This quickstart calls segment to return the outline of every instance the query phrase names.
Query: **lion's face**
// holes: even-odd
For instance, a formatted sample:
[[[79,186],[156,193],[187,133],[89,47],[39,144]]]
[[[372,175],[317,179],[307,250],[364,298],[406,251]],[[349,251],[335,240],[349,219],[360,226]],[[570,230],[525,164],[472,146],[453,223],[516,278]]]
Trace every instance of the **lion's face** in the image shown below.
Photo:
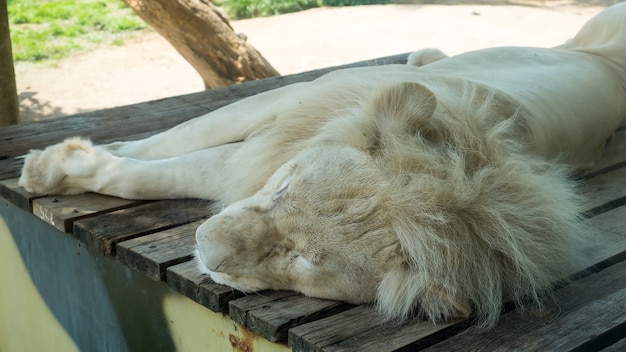
[[[199,259],[215,281],[246,291],[255,291],[263,289],[285,289],[298,291],[311,296],[349,301],[355,303],[370,302],[375,299],[378,283],[399,257],[400,246],[381,209],[386,196],[386,180],[370,155],[353,147],[329,142],[323,142],[311,145],[275,172],[262,189],[254,195],[231,205],[199,227],[196,234]]]

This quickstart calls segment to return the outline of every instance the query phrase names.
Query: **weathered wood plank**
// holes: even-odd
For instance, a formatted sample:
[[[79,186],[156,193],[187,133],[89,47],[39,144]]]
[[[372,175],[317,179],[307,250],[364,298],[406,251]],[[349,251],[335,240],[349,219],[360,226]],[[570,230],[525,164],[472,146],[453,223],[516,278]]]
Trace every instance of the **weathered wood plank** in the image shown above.
[[[280,342],[287,341],[287,333],[289,328],[329,316],[353,307],[354,306],[341,302],[328,300],[308,298],[293,292],[283,291],[276,292],[263,292],[257,295],[249,295],[229,302],[229,314],[233,320],[247,327],[259,335],[273,342]]]
[[[146,275],[155,280],[165,281],[167,267],[191,260],[193,257],[193,252],[195,248],[195,232],[197,228],[203,221],[199,221],[180,226],[153,234],[131,239],[117,244],[116,257],[118,261]]]
[[[292,327],[327,317],[346,310],[355,306],[342,302],[303,297],[304,296],[294,296],[271,302],[259,309],[248,311],[246,325],[258,334],[273,342],[286,342],[288,337],[288,330]]]
[[[510,351],[515,350],[552,351],[572,351],[585,346],[595,345],[596,348],[584,350],[598,350],[609,345],[624,336],[626,329],[610,337],[604,334],[616,327],[626,327],[626,286],[626,263],[623,262],[586,277],[556,292],[553,302],[546,305],[540,314],[516,311],[505,314],[498,325],[491,330],[484,332],[468,331],[433,346],[425,351]]]
[[[586,242],[582,252],[583,257],[580,263],[579,272],[592,267],[597,270],[605,268],[615,263],[626,259],[626,237],[621,234],[602,230],[598,228],[590,226],[586,234]]]
[[[626,351],[626,337],[625,337],[613,344],[602,350],[602,352],[622,352]]]
[[[195,260],[191,261],[182,263],[167,268],[166,280],[169,287],[215,312],[219,312],[223,313],[228,311],[228,302],[245,294],[227,286],[218,284],[212,281],[208,275],[201,274],[197,267]]]
[[[626,162],[626,125],[623,125],[615,134],[612,140],[608,145],[601,158],[597,163],[590,171],[590,175],[597,173],[602,173],[604,169],[612,167],[614,165],[618,165],[623,166]]]
[[[20,208],[28,211],[32,211],[32,200],[43,197],[42,195],[38,195],[27,192],[24,188],[18,185],[18,180],[16,177],[15,179],[11,179],[0,181],[0,196],[5,199],[9,201]]]
[[[618,168],[612,168],[604,173],[598,174],[584,183],[579,189],[580,194],[585,198],[585,210],[590,215],[595,215],[621,205],[626,204],[626,166]]]
[[[622,206],[615,208],[594,217],[589,221],[591,225],[599,229],[607,231],[616,233],[626,237],[626,206],[622,204]]]
[[[395,351],[413,351],[420,350],[433,344],[455,335],[460,331],[467,328],[469,321],[452,321],[435,325],[429,322],[416,322],[404,324],[388,323],[383,324],[370,331],[365,331],[349,338],[324,347],[321,351],[349,351],[372,352]]]
[[[409,322],[401,324],[386,321],[384,317],[370,306],[363,305],[311,323],[301,325],[289,330],[288,344],[295,351],[337,351],[341,350],[350,351],[348,345],[355,344],[359,346],[356,350],[363,351],[392,351],[408,344],[414,343],[416,348],[426,346],[418,344],[427,337],[434,343],[442,340],[458,331],[457,321],[435,325],[429,322]]]
[[[229,316],[235,321],[245,326],[248,319],[248,312],[257,309],[261,309],[269,303],[287,297],[297,296],[298,292],[288,291],[264,291],[257,294],[244,296],[235,300],[228,302],[229,306]]]
[[[145,201],[136,201],[123,199],[94,193],[72,196],[65,196],[45,197],[34,199],[32,203],[33,214],[43,220],[60,230],[64,232],[71,232],[75,221],[91,216],[134,206],[145,203]]]
[[[6,158],[0,159],[0,180],[15,178],[19,177],[21,169],[23,165],[23,158],[16,158],[12,156],[7,155]],[[26,153],[22,153],[15,156],[20,156]],[[7,126],[2,128],[8,128]]]
[[[185,224],[210,216],[209,202],[195,199],[184,199],[180,200],[170,200],[154,202],[95,216],[85,219],[74,221],[73,234],[90,248],[104,255],[110,255],[115,254],[115,247],[117,243]]]

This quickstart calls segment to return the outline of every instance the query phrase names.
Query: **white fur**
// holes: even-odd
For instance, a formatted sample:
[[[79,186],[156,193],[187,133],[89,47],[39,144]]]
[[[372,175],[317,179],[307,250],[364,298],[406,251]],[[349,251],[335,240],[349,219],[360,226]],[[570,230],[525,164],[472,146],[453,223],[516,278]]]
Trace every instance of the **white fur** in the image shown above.
[[[539,298],[551,283],[568,275],[574,268],[582,235],[578,223],[579,201],[566,172],[591,167],[626,114],[626,3],[612,6],[590,21],[572,41],[552,49],[506,47],[481,50],[449,58],[436,49],[423,50],[410,57],[411,66],[395,65],[338,70],[311,82],[291,85],[239,101],[144,140],[93,146],[88,140],[74,139],[28,154],[19,183],[31,192],[73,194],[90,191],[130,198],[163,198],[194,197],[216,199],[221,212],[201,225],[196,233],[199,265],[217,281],[242,290],[291,289],[313,296],[359,303],[375,302],[389,317],[406,318],[414,314],[436,321],[476,314],[484,327],[496,322],[503,300],[521,301],[524,297]]]

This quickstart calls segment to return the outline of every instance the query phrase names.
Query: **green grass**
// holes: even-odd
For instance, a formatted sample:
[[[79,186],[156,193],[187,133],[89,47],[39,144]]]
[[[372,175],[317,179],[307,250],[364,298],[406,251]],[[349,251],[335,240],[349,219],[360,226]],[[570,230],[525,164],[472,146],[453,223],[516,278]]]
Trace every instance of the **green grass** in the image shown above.
[[[394,2],[391,0],[216,0],[215,3],[223,8],[230,17],[234,19],[239,19],[257,17],[270,16],[280,14],[300,11],[311,8],[323,6],[350,6],[370,4],[384,4]]]
[[[38,62],[45,61],[56,61],[75,51],[87,49],[99,45],[122,45],[133,31],[146,28],[146,24],[138,17],[120,0],[8,0],[9,22],[14,60]],[[232,19],[237,19],[273,15],[298,11],[321,6],[351,6],[356,5],[389,3],[393,0],[215,0],[216,4],[223,7]]]
[[[120,0],[8,0],[9,21],[14,61],[32,61],[57,60],[66,56],[71,52],[99,45],[122,45],[124,40],[128,37],[130,32],[147,27],[145,23],[140,19]]]

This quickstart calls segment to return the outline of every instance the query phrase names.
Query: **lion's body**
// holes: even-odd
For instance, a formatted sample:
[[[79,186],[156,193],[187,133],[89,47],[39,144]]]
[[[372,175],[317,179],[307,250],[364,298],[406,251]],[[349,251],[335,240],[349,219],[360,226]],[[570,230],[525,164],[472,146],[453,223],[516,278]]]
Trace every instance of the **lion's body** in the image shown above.
[[[190,121],[147,139],[95,147],[85,140],[73,139],[28,156],[20,184],[34,192],[71,194],[92,191],[129,198],[162,198],[193,197],[215,199],[225,209],[199,227],[197,234],[199,260],[216,281],[244,290],[291,289],[313,296],[359,303],[375,302],[391,317],[406,317],[416,312],[434,320],[476,313],[486,325],[495,322],[504,298],[518,300],[526,295],[537,296],[553,282],[571,273],[582,236],[578,220],[578,201],[566,171],[591,167],[626,114],[626,4],[613,6],[590,21],[573,40],[558,48],[493,48],[442,59],[420,67],[397,65],[349,69],[334,72],[312,82],[296,84],[254,96]],[[416,53],[409,62],[425,60]]]

